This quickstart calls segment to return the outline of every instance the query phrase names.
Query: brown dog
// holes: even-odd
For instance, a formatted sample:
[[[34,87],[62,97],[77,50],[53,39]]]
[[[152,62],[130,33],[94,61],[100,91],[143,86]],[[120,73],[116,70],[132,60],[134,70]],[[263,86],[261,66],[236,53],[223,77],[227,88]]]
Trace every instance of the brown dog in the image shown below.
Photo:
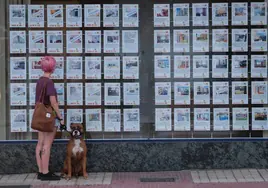
[[[66,158],[64,162],[64,167],[62,171],[62,176],[66,178],[67,179],[71,179],[71,177],[75,175],[76,177],[83,175],[83,176],[86,180],[88,177],[86,170],[87,149],[85,141],[83,139],[83,128],[82,124],[73,123],[72,122],[70,126],[71,130],[71,138],[68,143],[67,148],[67,153]]]

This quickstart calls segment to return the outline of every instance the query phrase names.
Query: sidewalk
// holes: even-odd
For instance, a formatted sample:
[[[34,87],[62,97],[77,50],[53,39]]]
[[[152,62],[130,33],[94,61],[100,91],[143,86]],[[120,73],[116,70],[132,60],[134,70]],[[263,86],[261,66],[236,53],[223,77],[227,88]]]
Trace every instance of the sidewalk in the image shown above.
[[[234,169],[232,170],[204,170],[172,172],[140,172],[118,173],[89,173],[89,177],[86,181],[81,177],[77,179],[75,178],[68,181],[64,179],[57,181],[41,181],[36,179],[36,174],[22,174],[0,175],[0,188],[4,186],[8,188],[9,185],[30,185],[34,188],[84,188],[88,187],[97,188],[165,188],[237,188],[243,186],[243,188],[249,188],[254,186],[254,188],[268,188],[268,169]]]

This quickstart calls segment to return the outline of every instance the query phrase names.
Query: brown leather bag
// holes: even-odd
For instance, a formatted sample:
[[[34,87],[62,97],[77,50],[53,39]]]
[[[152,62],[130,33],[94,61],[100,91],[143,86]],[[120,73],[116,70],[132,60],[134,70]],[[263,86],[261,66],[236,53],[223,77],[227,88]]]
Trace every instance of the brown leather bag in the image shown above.
[[[44,86],[41,92],[41,94],[37,103],[36,103],[32,118],[31,127],[32,129],[37,130],[43,132],[53,132],[55,128],[55,115],[53,112],[53,107],[52,109],[51,105],[46,105],[43,103],[46,94],[47,82],[45,82]]]

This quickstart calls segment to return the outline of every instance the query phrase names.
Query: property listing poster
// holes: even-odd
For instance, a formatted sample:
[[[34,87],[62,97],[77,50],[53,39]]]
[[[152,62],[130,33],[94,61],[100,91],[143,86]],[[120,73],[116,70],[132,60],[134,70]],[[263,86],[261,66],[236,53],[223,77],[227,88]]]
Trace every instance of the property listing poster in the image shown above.
[[[155,131],[171,131],[171,108],[155,108]]]
[[[66,70],[66,78],[69,79],[82,79],[82,57],[80,56],[69,56],[71,57],[67,57]]]
[[[67,53],[82,53],[82,41],[83,43],[82,31],[77,31],[73,30],[71,31],[66,31],[67,36],[65,37],[67,37],[66,41],[67,45],[66,44],[67,48]]]
[[[246,55],[233,55],[232,58],[232,69],[231,74],[232,72],[232,78],[247,78],[248,76],[248,56]]]
[[[227,62],[229,62],[228,55],[212,55],[212,77],[215,78],[228,78],[229,63]]]
[[[27,132],[27,114],[26,109],[21,109],[19,110],[10,110],[10,118],[11,130],[9,131],[14,132]]]
[[[173,4],[173,25],[174,27],[179,26],[189,26],[189,4]]]
[[[248,29],[232,29],[232,51],[235,52],[247,52],[248,50]]]
[[[139,79],[139,57],[137,56],[123,56],[123,79]]]
[[[191,91],[190,86],[190,82],[174,82],[174,104],[177,105],[190,105],[191,92],[189,91]]]
[[[173,51],[176,52],[189,52],[190,44],[190,39],[189,41],[190,37],[189,30],[173,30]]]
[[[255,51],[253,52],[260,51],[267,51],[267,29],[251,29],[251,51]]]
[[[100,27],[100,20],[101,12],[101,8],[100,4],[85,4],[84,7],[84,27]]]
[[[25,5],[17,5],[13,4],[11,5],[10,3],[9,8],[9,24],[10,28],[16,28],[14,27],[20,28],[25,27],[26,23],[25,25],[26,16]]]
[[[212,51],[215,52],[227,52],[229,51],[228,38],[228,29],[213,29],[213,38]]]
[[[207,29],[194,29],[193,32],[193,52],[208,52],[209,50],[209,30]]]
[[[124,112],[123,116],[125,117],[123,117],[124,121],[124,131],[127,132],[136,132],[140,131],[140,112],[139,108],[134,108],[130,109],[124,109],[123,114]]]
[[[29,31],[29,53],[45,53],[45,34],[43,33],[46,33],[42,30],[43,31]]]
[[[88,57],[89,56],[85,57],[85,79],[101,79],[101,57],[95,56],[90,56]]]
[[[244,3],[232,3],[232,25],[248,25],[248,3],[246,2],[242,2]]]
[[[192,6],[192,12],[193,26],[208,26],[209,24],[209,7],[208,3],[193,3]]]
[[[139,42],[138,37],[138,30],[125,30],[123,31],[122,32],[122,52],[125,53],[138,53],[138,45],[139,47],[138,40]]]
[[[253,107],[252,110],[252,130],[268,130],[268,125],[267,114],[268,108],[258,107]]]
[[[123,27],[139,27],[139,4],[123,4],[123,11],[122,15],[123,19]]]
[[[120,56],[105,56],[104,59],[104,79],[120,79]]]
[[[156,82],[155,85],[155,105],[171,105],[171,83],[169,82]]]
[[[71,106],[82,105],[83,105],[83,84],[81,83],[67,83],[67,105]]]
[[[168,4],[154,4],[154,27],[169,27],[170,25],[170,5]]]
[[[26,53],[26,32],[24,31],[10,31],[10,54],[17,54],[15,53],[19,54]]]
[[[10,105],[13,106],[25,106],[27,102],[26,101],[27,92],[26,89],[26,83],[10,83]]]
[[[213,115],[214,113],[213,124],[213,130],[216,131],[225,131],[230,130],[230,121],[229,112],[229,108],[214,108],[214,112]]]
[[[174,58],[174,78],[190,78],[190,56],[188,55],[175,55]]]
[[[248,82],[246,81],[242,82],[238,81],[234,81],[233,83],[232,81],[232,104],[248,104]]]
[[[117,106],[121,104],[121,88],[120,83],[104,83],[104,92],[105,90],[104,103],[105,105],[109,105],[113,106],[117,105]]]
[[[232,108],[232,118],[233,130],[249,130],[249,115],[248,108]]]
[[[170,30],[154,30],[154,52],[157,53],[169,53],[170,51]]]
[[[228,24],[228,3],[212,3],[212,26],[227,26]]]
[[[85,96],[86,94],[85,98],[86,102],[85,100],[86,105],[94,106],[98,106],[101,105],[101,97],[102,99],[101,94],[101,83],[85,83]]]
[[[47,31],[47,53],[63,53],[63,35],[62,31],[56,30],[58,31],[51,30],[49,31]]]
[[[47,5],[47,26],[50,27],[63,27],[63,5],[58,4],[52,5]]]
[[[121,130],[121,109],[105,109],[104,111],[105,115],[104,130],[106,132],[120,132]]]
[[[190,131],[190,108],[174,108],[174,131]]]
[[[251,103],[254,104],[267,104],[267,81],[252,81],[251,84]]]
[[[120,51],[120,38],[119,34],[120,34],[119,30],[105,30],[104,33],[104,53],[119,53]]]
[[[95,108],[93,109],[86,109],[86,131],[89,132],[98,132],[102,131],[102,113],[101,109],[97,108],[97,109]]]
[[[83,109],[67,109],[67,130],[70,131],[70,124],[73,123],[79,123],[79,124],[83,123]]]
[[[85,33],[85,53],[101,53],[101,32],[100,30],[96,30],[92,31],[86,30]]]
[[[66,27],[82,27],[82,5],[78,4],[67,4],[66,7]]]
[[[61,106],[65,104],[65,88],[64,83],[55,83],[55,87],[57,94],[58,104]]]
[[[250,6],[251,8],[251,25],[266,25],[267,23],[267,6],[265,2],[251,2]]]
[[[104,4],[103,7],[103,26],[106,27],[119,27],[119,4]]]
[[[140,87],[139,83],[124,83],[123,85],[124,95],[123,100],[124,98],[123,102],[124,100],[124,105],[140,105]]]
[[[157,78],[170,78],[171,71],[170,56],[168,55],[157,55],[153,58],[155,58],[154,63],[154,77]]]
[[[35,103],[36,91],[36,83],[29,83],[29,105],[34,106],[36,102]]]
[[[42,57],[29,57],[28,67],[29,69],[29,79],[36,79],[34,80],[41,78],[39,77],[43,75],[43,72],[41,68],[41,61]]]
[[[56,56],[54,57],[56,61],[56,66],[54,72],[51,76],[52,79],[64,79],[64,57]]]
[[[194,104],[210,104],[210,82],[194,82]]]
[[[213,82],[213,104],[229,104],[229,83],[227,82]]]
[[[10,57],[10,79],[13,80],[26,80],[26,57]]]
[[[254,78],[267,78],[267,55],[251,55],[251,77]]]
[[[28,27],[35,28],[44,27],[44,5],[28,5]]]
[[[209,131],[210,129],[210,109],[208,108],[194,108],[194,130],[197,131]]]
[[[209,56],[207,55],[194,55],[193,58],[193,77],[196,78],[209,78]]]

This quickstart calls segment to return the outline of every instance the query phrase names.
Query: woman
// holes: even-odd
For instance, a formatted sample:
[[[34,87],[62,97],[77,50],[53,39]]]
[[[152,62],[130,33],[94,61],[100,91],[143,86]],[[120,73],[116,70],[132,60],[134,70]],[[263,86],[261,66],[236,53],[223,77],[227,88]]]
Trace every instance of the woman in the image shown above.
[[[57,95],[55,87],[53,82],[50,78],[55,69],[56,63],[55,59],[53,57],[49,56],[45,56],[41,61],[41,67],[44,73],[43,76],[41,76],[37,82],[36,89],[36,99],[35,97],[36,102],[38,101],[45,83],[46,83],[46,93],[44,99],[44,104],[51,104],[52,107],[57,117],[60,121],[61,124],[64,125],[64,122],[59,110],[59,107],[57,101]],[[37,178],[43,180],[60,180],[60,177],[49,171],[49,163],[51,146],[53,142],[56,132],[57,128],[56,124],[53,132],[43,132],[39,131],[38,134],[38,142],[36,148],[36,159],[39,170]]]

